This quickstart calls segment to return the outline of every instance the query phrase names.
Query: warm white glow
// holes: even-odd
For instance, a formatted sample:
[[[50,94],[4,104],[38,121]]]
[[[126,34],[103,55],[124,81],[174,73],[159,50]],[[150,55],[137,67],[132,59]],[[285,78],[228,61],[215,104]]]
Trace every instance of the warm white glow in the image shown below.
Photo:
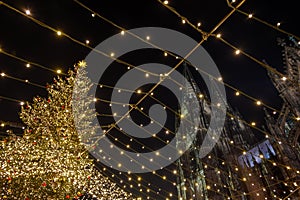
[[[297,117],[296,120],[299,121],[300,121],[300,117]]]
[[[277,24],[277,26],[278,28],[281,24],[279,21]]]
[[[167,52],[164,52],[164,56],[168,56]]]
[[[109,55],[112,57],[115,55],[113,52]]]
[[[123,29],[121,32],[121,35],[124,35],[125,33],[125,31]]]
[[[5,73],[1,73],[1,75],[3,78],[6,74]]]
[[[201,26],[201,22],[198,22],[197,26],[200,27]]]
[[[282,80],[285,81],[288,79],[286,77],[282,77]]]
[[[31,15],[31,13],[29,9],[25,10],[26,15]]]
[[[21,107],[23,104],[24,106],[24,102],[20,102]]]
[[[220,77],[219,76],[218,81],[222,81],[222,77]]]
[[[241,95],[240,94],[238,91],[234,94],[237,96]]]
[[[95,15],[96,14],[92,13],[92,17],[95,17]]]
[[[61,74],[63,72],[59,69],[55,72],[57,72],[57,74]]]
[[[26,67],[29,68],[30,66],[29,62],[28,64],[27,62]]]
[[[166,5],[170,2],[167,0],[165,0],[163,3]]]
[[[217,38],[221,38],[221,34],[220,33],[216,35]]]
[[[89,44],[91,42],[88,40],[86,40],[86,44]]]
[[[257,124],[255,122],[251,122],[251,125],[254,126]]]
[[[236,55],[239,55],[240,54],[240,50],[238,48],[235,52]]]
[[[253,14],[249,14],[248,17],[251,18],[253,17]]]
[[[186,23],[185,19],[182,19],[182,24],[185,24]]]
[[[139,95],[142,91],[141,90],[137,90],[137,92]]]
[[[57,35],[60,36],[62,35],[62,32],[61,31],[57,31]]]
[[[261,105],[263,103],[261,101],[257,101],[256,103],[257,105]]]
[[[147,35],[146,40],[150,40],[150,36],[148,36]]]

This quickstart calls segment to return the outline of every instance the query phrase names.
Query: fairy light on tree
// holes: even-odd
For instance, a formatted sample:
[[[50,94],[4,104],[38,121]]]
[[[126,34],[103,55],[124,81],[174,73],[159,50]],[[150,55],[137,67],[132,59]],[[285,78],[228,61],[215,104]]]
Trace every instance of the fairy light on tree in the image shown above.
[[[0,144],[0,161],[1,165],[0,178],[1,190],[0,199],[77,199],[84,194],[88,194],[101,199],[115,200],[116,199],[132,199],[131,195],[120,188],[96,169],[83,144],[79,141],[84,139],[76,130],[73,118],[71,103],[74,81],[77,75],[76,81],[79,85],[77,89],[79,95],[87,93],[92,85],[89,79],[86,77],[85,62],[80,62],[73,70],[69,70],[66,78],[58,77],[54,79],[54,83],[47,85],[48,97],[46,98],[37,97],[33,99],[33,103],[26,103],[22,106],[20,117],[27,127],[22,138],[12,135]],[[81,112],[83,117],[79,120],[85,128],[84,131],[95,132],[95,128],[89,125],[87,120],[91,115],[91,109],[87,109],[87,104],[78,104],[74,112]],[[94,103],[92,96],[88,103]]]

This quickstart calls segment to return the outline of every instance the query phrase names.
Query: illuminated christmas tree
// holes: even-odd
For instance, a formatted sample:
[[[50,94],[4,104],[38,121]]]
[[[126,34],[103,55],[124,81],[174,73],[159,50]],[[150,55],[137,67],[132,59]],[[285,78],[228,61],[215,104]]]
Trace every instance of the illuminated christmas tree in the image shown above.
[[[72,95],[74,99],[76,96],[86,94],[92,85],[86,74],[85,68],[86,66],[85,62],[80,62],[73,70],[69,70],[67,76],[55,78],[53,84],[47,86],[48,98],[35,97],[32,104],[26,103],[22,108],[20,116],[23,122],[27,125],[23,137],[12,136],[1,142],[0,151],[0,161],[1,165],[0,172],[0,199],[77,199],[84,194],[88,194],[103,200],[132,199],[131,195],[124,191],[97,170],[93,164],[93,159],[90,159],[86,147],[80,142],[86,138],[82,137],[84,133],[94,134],[95,130],[88,122],[94,111],[88,107],[93,103],[94,98],[92,97],[83,103],[78,102],[72,110]],[[76,120],[82,125],[80,135],[76,130],[74,122],[74,111],[81,118]],[[73,88],[76,77],[76,90],[73,94]]]

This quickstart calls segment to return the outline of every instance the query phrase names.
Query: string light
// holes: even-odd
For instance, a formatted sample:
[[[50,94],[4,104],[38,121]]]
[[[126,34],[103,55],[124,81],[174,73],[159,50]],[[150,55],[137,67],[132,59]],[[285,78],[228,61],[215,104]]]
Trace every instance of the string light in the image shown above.
[[[57,35],[60,36],[62,35],[62,32],[61,31],[57,31]]]
[[[61,74],[63,72],[59,69],[55,72],[57,72],[57,74]]]
[[[31,13],[29,9],[25,10],[26,15],[31,15]]]
[[[29,68],[30,66],[29,62],[28,64],[27,62],[26,67]]]
[[[167,0],[165,0],[164,3],[166,5],[170,2]]]

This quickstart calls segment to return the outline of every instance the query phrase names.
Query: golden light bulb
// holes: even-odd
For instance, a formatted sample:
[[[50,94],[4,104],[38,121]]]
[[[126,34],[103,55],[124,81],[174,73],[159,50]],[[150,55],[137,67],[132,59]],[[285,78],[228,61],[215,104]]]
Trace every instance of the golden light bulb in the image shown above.
[[[257,124],[255,122],[251,122],[251,125],[254,126]]]
[[[86,40],[86,44],[89,44],[91,42],[88,40]]]
[[[239,55],[240,54],[240,50],[238,48],[235,52],[236,55]]]
[[[1,75],[3,78],[6,74],[2,72]]]
[[[257,105],[261,105],[262,103],[262,102],[258,100],[256,103]]]
[[[30,66],[29,62],[28,64],[27,62],[26,67],[29,68]]]
[[[121,32],[121,35],[124,35],[125,33],[125,31],[123,29]]]
[[[182,19],[182,24],[185,24],[186,22],[186,20],[184,19]]]
[[[57,74],[61,74],[63,72],[59,69],[55,72],[57,72]]]
[[[234,94],[237,96],[241,95],[240,94],[238,91]]]
[[[253,16],[253,14],[249,14],[248,17],[248,18],[252,18]]]
[[[163,3],[166,5],[170,2],[167,0],[165,0]]]
[[[221,38],[221,34],[220,33],[216,35],[217,38]]]
[[[57,31],[57,35],[60,36],[62,35],[62,32],[61,31]]]
[[[201,26],[201,22],[198,22],[197,25],[199,28]]]
[[[31,15],[31,13],[29,9],[25,10],[26,15]]]

